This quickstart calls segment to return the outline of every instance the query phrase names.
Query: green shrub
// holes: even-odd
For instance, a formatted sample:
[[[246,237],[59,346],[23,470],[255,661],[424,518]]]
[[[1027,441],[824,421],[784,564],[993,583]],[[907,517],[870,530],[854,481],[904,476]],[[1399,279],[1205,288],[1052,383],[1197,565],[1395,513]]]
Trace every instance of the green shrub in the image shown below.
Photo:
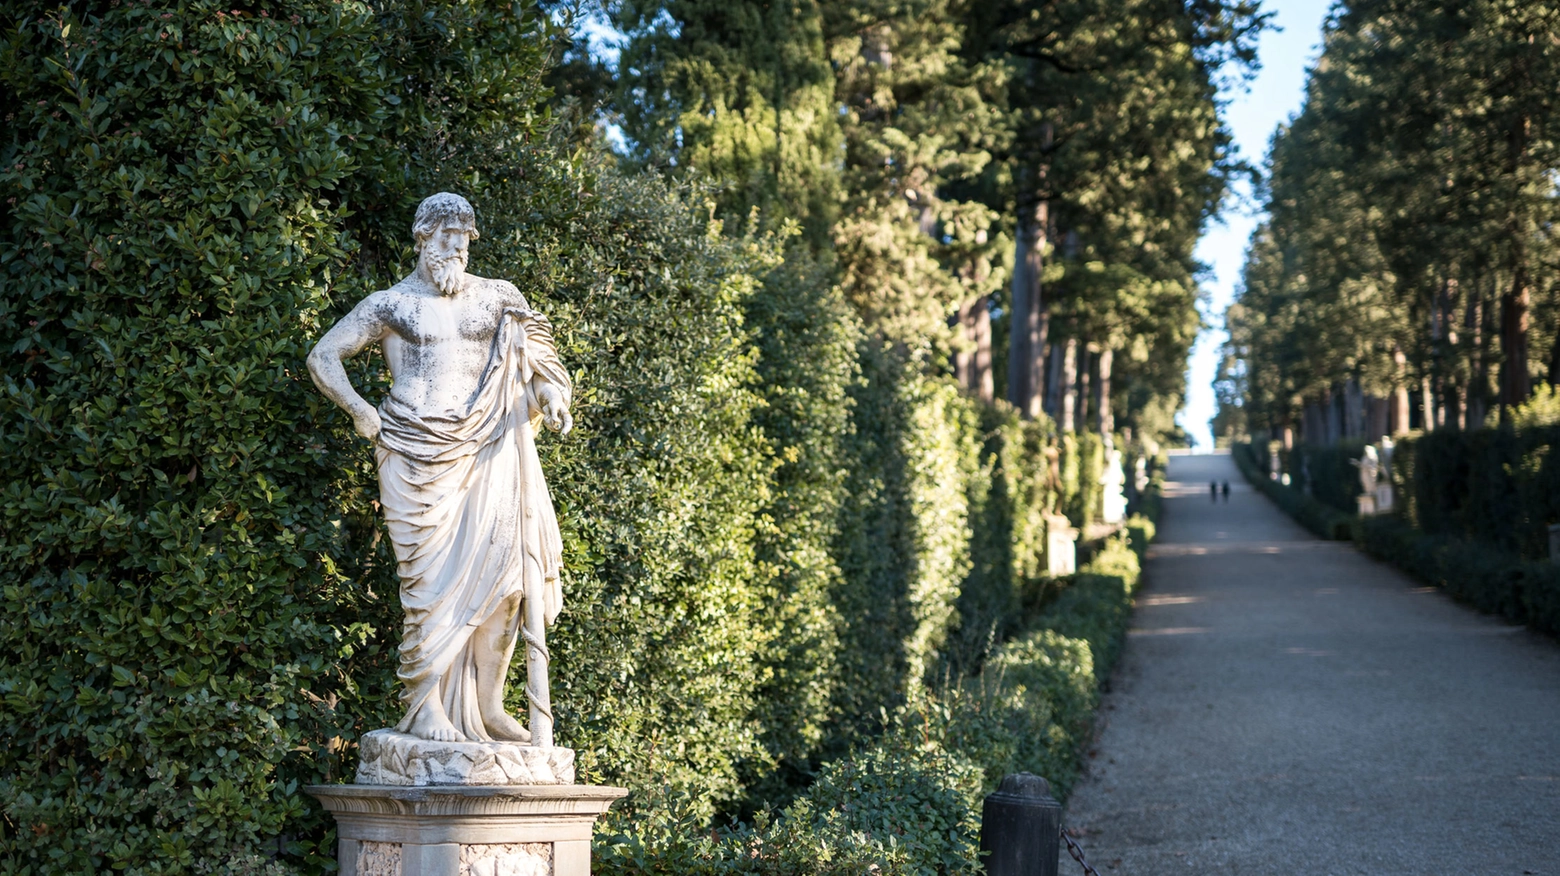
[[[301,362],[334,301],[356,300],[377,278],[352,263],[361,252],[353,212],[399,209],[410,194],[395,136],[414,127],[436,67],[469,48],[458,38],[428,41],[432,24],[355,4],[299,1],[274,18],[193,0],[174,13],[142,3],[65,6],[25,1],[8,5],[0,62],[0,324],[5,350],[0,388],[0,451],[5,458],[0,574],[6,604],[0,630],[0,802],[0,870],[10,873],[169,873],[237,866],[263,845],[291,862],[319,866],[331,853],[324,820],[297,790],[303,782],[342,776],[342,741],[387,717],[383,689],[395,657],[383,631],[397,627],[388,555],[370,508],[375,486],[367,452],[309,381]],[[539,68],[545,43],[507,7],[490,15],[482,38],[522,79]],[[458,31],[469,35],[472,9],[451,12]],[[537,97],[523,86],[510,93],[520,105]]]
[[[709,830],[695,799],[665,788],[649,787],[633,794],[626,810],[610,814],[596,842],[596,872],[607,874],[767,874],[794,876],[876,873],[886,876],[976,873],[979,801],[1007,774],[1025,770],[1046,776],[1063,799],[1079,777],[1083,748],[1089,740],[1100,678],[1119,654],[1139,577],[1138,551],[1128,540],[1152,537],[1152,523],[1135,517],[1128,536],[1109,539],[1094,562],[1072,579],[1031,631],[1000,645],[975,676],[949,679],[919,692],[888,716],[876,743],[850,751],[819,769],[817,782],[780,812],[760,811],[750,822]]]
[[[857,348],[862,333],[855,316],[823,264],[799,247],[791,247],[782,262],[764,275],[762,289],[746,302],[746,320],[757,349],[758,392],[763,399],[753,418],[772,448],[776,464],[768,501],[761,511],[755,546],[758,573],[764,590],[761,625],[774,632],[762,658],[773,674],[762,682],[755,696],[766,756],[781,766],[780,772],[765,776],[769,763],[752,763],[747,771],[757,783],[753,792],[769,797],[776,782],[794,782],[837,723],[834,719],[840,680],[841,617],[838,602],[845,581],[836,556],[846,489],[848,443],[854,435],[850,389],[861,379]]]
[[[884,709],[893,710],[924,683],[958,617],[954,607],[970,569],[970,480],[980,474],[980,434],[975,404],[946,377],[928,377],[916,362],[873,338],[862,342],[863,380],[853,391],[856,430],[849,449],[846,500],[841,512],[839,556],[845,584],[840,593],[842,671],[837,710],[852,730],[871,726]]]
[[[982,407],[980,424],[984,439],[978,472],[969,481],[971,570],[957,597],[958,627],[945,655],[955,676],[973,673],[992,643],[1009,637],[1022,621],[1023,604],[1045,577],[1045,515],[1053,510],[1056,498],[1048,483],[1047,451],[1055,437],[1049,420],[1023,421],[1012,407],[1002,403]]]
[[[1290,454],[1289,469],[1292,485],[1300,485],[1303,471],[1309,474],[1311,496],[1323,504],[1351,516],[1357,514],[1357,498],[1362,491],[1358,468],[1353,464],[1364,457],[1366,442],[1359,439],[1347,439],[1333,445],[1301,445]]]
[[[1520,430],[1488,429],[1469,432],[1439,430],[1401,441],[1394,454],[1392,474],[1402,517],[1425,533],[1474,541],[1528,559],[1539,560],[1548,558],[1548,525],[1560,521],[1560,457],[1551,451],[1560,443],[1560,427],[1544,426]]]
[[[1249,444],[1234,444],[1231,449],[1232,457],[1245,478],[1255,487],[1269,497],[1284,511],[1320,538],[1336,540],[1352,540],[1355,524],[1353,516],[1321,502],[1295,488],[1270,479],[1258,465],[1254,452]]]
[[[488,230],[473,252],[474,270],[507,271],[555,323],[560,355],[575,376],[575,431],[567,439],[540,442],[565,538],[565,609],[551,635],[560,742],[576,748],[582,780],[611,782],[644,775],[696,793],[705,808],[741,797],[744,765],[767,762],[756,701],[758,686],[770,678],[765,661],[778,658],[772,614],[787,609],[755,556],[761,509],[770,498],[774,456],[752,417],[763,402],[757,392],[756,352],[744,328],[746,306],[779,252],[765,241],[727,238],[711,230],[700,209],[702,193],[679,190],[649,177],[626,177],[605,164],[559,162],[538,151],[507,174],[490,173],[486,185],[473,182]],[[524,710],[523,688],[511,684],[511,707]]]
[[[293,3],[291,17],[236,13],[201,2],[171,13],[134,3],[78,19],[38,5],[5,44],[0,325],[6,333],[0,435],[6,459],[0,576],[7,607],[0,629],[0,728],[12,742],[0,751],[0,870],[10,873],[172,873],[238,867],[262,848],[311,871],[330,865],[330,822],[299,787],[349,776],[356,735],[394,720],[395,570],[375,512],[371,452],[310,382],[301,362],[323,325],[410,267],[408,226],[418,198],[441,187],[466,192],[478,206],[483,236],[473,250],[474,272],[511,278],[557,325],[561,354],[576,378],[575,433],[541,445],[566,541],[566,609],[553,633],[560,742],[577,747],[584,780],[648,776],[695,793],[701,811],[742,794],[740,765],[771,760],[761,741],[772,722],[806,728],[805,702],[782,716],[757,710],[758,685],[780,678],[812,698],[813,664],[790,676],[775,634],[815,628],[775,619],[818,612],[808,588],[758,573],[756,549],[777,461],[755,421],[758,346],[744,327],[754,290],[778,260],[774,244],[711,233],[701,194],[622,175],[585,152],[572,155],[528,127],[546,36],[507,6],[453,4],[425,17],[420,6]],[[385,388],[382,363],[366,356],[353,369],[360,386]],[[440,131],[466,133],[455,155]],[[840,410],[843,386],[818,414]]]
[[[657,790],[631,798],[629,805],[643,807],[637,818],[610,817],[599,831],[594,847],[593,871],[604,876],[654,874],[712,876],[731,874],[762,876],[855,876],[862,873],[902,876],[973,873],[979,826],[977,815],[982,787],[980,770],[960,755],[892,733],[879,744],[826,764],[809,790],[780,812],[762,811],[751,821],[709,831],[692,801]]]
[[[1560,566],[1546,560],[1527,560],[1484,543],[1424,534],[1396,516],[1386,515],[1363,519],[1360,529],[1360,544],[1374,557],[1393,563],[1427,584],[1437,586],[1455,598],[1483,612],[1502,616],[1552,634],[1560,634]]]

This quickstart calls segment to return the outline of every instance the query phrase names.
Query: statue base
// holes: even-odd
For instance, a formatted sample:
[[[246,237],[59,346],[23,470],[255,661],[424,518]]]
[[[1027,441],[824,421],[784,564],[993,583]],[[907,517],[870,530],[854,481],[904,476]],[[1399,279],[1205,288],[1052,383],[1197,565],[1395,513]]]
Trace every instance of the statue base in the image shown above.
[[[365,734],[359,741],[360,761],[355,780],[360,785],[433,786],[454,785],[572,785],[575,777],[574,750],[560,747],[539,747],[508,742],[435,742],[390,729],[381,729]]]
[[[574,785],[405,786],[352,784],[311,786],[305,789],[334,814],[337,825],[339,875],[349,876],[589,876],[590,846],[594,820],[628,792],[624,788]]]
[[[1387,513],[1393,511],[1393,487],[1389,484],[1381,484],[1376,488],[1375,499],[1375,508],[1377,514]]]

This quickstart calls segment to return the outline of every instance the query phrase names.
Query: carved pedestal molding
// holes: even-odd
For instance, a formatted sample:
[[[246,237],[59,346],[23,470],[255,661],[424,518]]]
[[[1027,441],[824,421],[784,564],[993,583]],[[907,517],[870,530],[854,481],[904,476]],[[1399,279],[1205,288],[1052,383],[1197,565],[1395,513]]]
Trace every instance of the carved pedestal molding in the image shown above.
[[[626,789],[601,786],[561,785],[485,785],[402,786],[396,785],[312,785],[306,790],[334,814],[338,826],[340,876],[589,876],[591,832],[596,818],[627,793]]]

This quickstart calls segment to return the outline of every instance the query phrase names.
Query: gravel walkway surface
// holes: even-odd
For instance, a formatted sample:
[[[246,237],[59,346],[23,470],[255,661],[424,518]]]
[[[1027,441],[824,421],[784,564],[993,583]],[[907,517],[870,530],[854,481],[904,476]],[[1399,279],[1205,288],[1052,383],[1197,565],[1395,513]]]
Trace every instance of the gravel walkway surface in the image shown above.
[[[1159,541],[1151,548],[1125,655],[1112,680],[1086,777],[1070,800],[1065,820],[1102,874],[1424,874],[1560,874],[1560,644],[1472,611],[1343,543],[1317,541],[1244,482],[1228,455],[1172,457]],[[1230,482],[1230,501],[1209,502],[1208,481]],[[1061,874],[1081,873],[1064,852]]]

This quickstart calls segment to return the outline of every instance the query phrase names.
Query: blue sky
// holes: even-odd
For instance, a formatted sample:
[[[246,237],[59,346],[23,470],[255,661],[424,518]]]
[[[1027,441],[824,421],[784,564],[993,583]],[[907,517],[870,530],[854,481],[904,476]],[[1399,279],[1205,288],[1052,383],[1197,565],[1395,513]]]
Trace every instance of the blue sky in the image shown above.
[[[1331,4],[1326,0],[1268,0],[1262,7],[1274,13],[1275,28],[1264,33],[1259,44],[1260,71],[1243,93],[1228,94],[1227,119],[1241,154],[1255,164],[1265,159],[1269,141],[1276,127],[1297,112],[1302,102],[1307,71],[1319,51],[1321,28]],[[1213,447],[1209,422],[1215,413],[1212,384],[1217,368],[1219,349],[1225,340],[1222,317],[1236,290],[1248,240],[1260,217],[1247,191],[1226,203],[1222,217],[1211,224],[1197,245],[1197,258],[1212,269],[1203,287],[1209,297],[1203,314],[1212,327],[1202,333],[1188,363],[1188,400],[1178,420],[1191,434],[1201,450]]]

